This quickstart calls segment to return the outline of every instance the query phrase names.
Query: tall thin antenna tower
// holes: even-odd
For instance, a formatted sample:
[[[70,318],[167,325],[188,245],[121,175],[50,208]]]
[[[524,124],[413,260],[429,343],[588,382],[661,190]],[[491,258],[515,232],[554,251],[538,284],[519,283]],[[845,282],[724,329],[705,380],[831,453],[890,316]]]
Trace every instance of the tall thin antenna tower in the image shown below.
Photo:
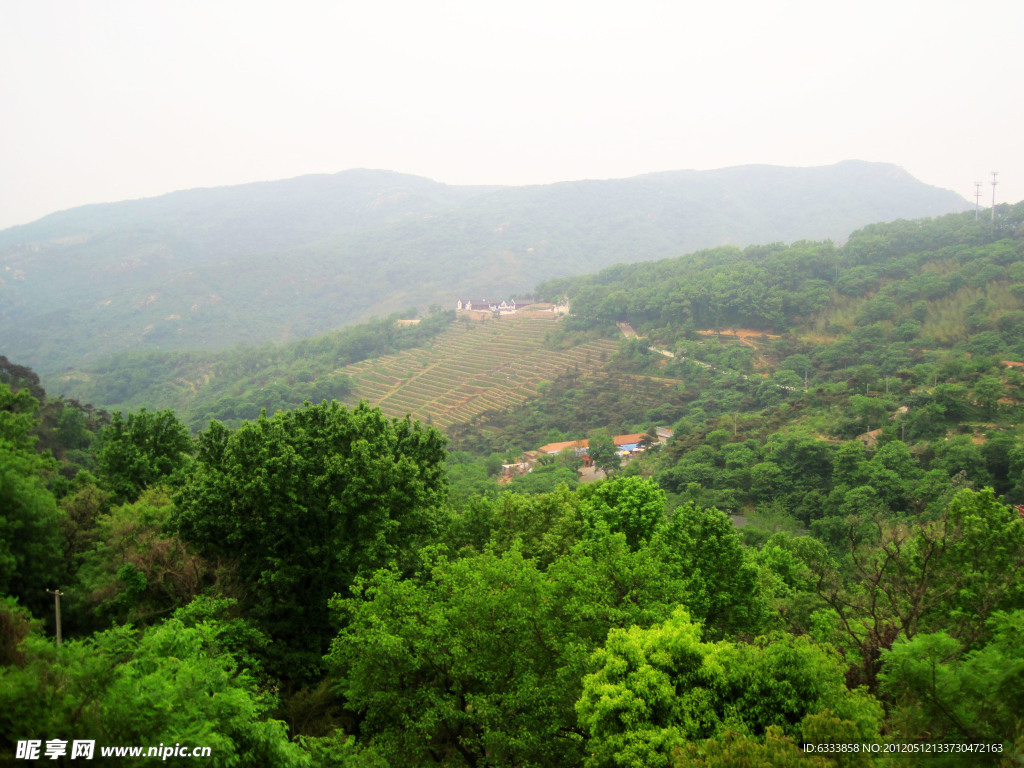
[[[976,208],[976,221],[979,218],[980,202],[982,182],[977,181],[974,182],[975,188]]]
[[[990,182],[992,186],[992,205],[991,214],[992,220],[994,223],[995,211],[995,188],[998,184],[997,179],[998,171],[991,172],[992,177],[992,181]]]

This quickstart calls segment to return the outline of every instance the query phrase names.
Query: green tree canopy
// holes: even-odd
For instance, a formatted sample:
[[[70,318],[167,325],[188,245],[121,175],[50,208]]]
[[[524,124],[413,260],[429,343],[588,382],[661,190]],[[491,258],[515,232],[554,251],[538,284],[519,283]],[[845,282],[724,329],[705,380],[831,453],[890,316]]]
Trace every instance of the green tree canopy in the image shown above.
[[[621,460],[613,440],[606,430],[601,429],[592,431],[588,436],[588,455],[595,466],[607,474],[616,470],[621,466]]]
[[[647,628],[611,629],[605,645],[592,655],[594,671],[583,679],[583,693],[577,705],[580,723],[589,735],[587,768],[661,768],[675,750],[692,741],[721,735],[730,730],[761,738],[774,726],[790,736],[801,736],[809,716],[827,713],[849,722],[859,738],[877,737],[883,709],[868,693],[848,690],[844,680],[845,665],[837,653],[816,645],[807,638],[776,633],[750,644],[702,641],[700,624],[692,621],[686,609],[678,608],[665,623]]]
[[[883,668],[879,676],[882,691],[900,708],[901,737],[1012,743],[1024,723],[1024,610],[1008,613],[996,613],[989,621],[992,638],[983,648],[965,653],[962,643],[944,632],[918,635],[911,640],[901,640],[883,654]]]
[[[250,593],[244,607],[274,639],[277,672],[302,678],[316,669],[330,639],[327,602],[332,595],[346,590],[354,577],[388,565],[409,569],[416,543],[437,532],[437,510],[446,497],[444,437],[434,429],[406,419],[390,419],[364,403],[350,410],[333,401],[251,421],[232,434],[216,423],[201,440],[199,456],[189,481],[177,496],[177,530],[208,556],[234,561]]]
[[[490,550],[451,561],[440,557],[422,579],[401,579],[394,571],[381,571],[359,584],[354,597],[333,602],[347,620],[328,657],[349,705],[363,716],[361,730],[369,744],[388,758],[390,764],[456,766],[509,765],[555,766],[578,765],[583,757],[583,739],[577,727],[574,708],[590,653],[597,648],[611,627],[647,626],[668,616],[675,600],[685,597],[685,586],[647,550],[633,551],[622,534],[611,534],[581,542],[543,569],[515,548],[499,555]]]
[[[583,487],[579,492],[583,517],[592,524],[602,521],[613,531],[625,533],[628,544],[635,548],[649,541],[656,530],[667,522],[665,510],[666,499],[664,491],[651,479],[636,477],[621,477]]]
[[[46,486],[45,477],[55,469],[55,462],[36,453],[34,449],[35,439],[30,433],[37,424],[38,403],[25,388],[14,394],[6,384],[0,382],[0,595],[13,594],[38,614],[47,602],[46,589],[62,586],[55,581],[60,573],[62,513],[58,509],[54,498]]]
[[[51,641],[33,635],[22,642],[23,663],[0,668],[0,742],[10,744],[27,737],[95,740],[99,745],[140,745],[175,744],[211,747],[210,766],[309,765],[308,759],[298,746],[289,742],[283,722],[264,718],[274,699],[258,688],[241,649],[252,631],[235,623],[225,623],[201,614],[205,611],[184,611],[142,634],[129,626],[114,628],[85,640],[73,640],[56,649]]]
[[[170,477],[185,467],[193,450],[193,442],[189,431],[170,410],[151,412],[144,409],[124,417],[121,412],[115,412],[108,427],[102,433],[99,454],[99,468],[102,482],[114,494],[117,502],[134,502],[144,489]]]
[[[662,525],[655,538],[655,543],[668,567],[675,569],[688,580],[689,603],[691,614],[702,620],[707,628],[716,635],[740,632],[754,633],[762,630],[767,616],[768,598],[760,582],[758,570],[751,553],[743,545],[738,532],[726,514],[714,508],[705,509],[688,503],[674,510],[668,522]]]

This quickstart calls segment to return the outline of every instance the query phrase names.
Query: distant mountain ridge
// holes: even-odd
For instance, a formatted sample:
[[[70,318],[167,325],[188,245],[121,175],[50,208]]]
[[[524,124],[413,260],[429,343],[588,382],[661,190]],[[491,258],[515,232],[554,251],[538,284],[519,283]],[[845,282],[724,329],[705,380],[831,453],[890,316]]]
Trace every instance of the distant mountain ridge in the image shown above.
[[[664,258],[714,246],[846,237],[857,228],[877,221],[934,216],[966,208],[967,202],[954,193],[925,185],[893,165],[849,161],[822,168],[749,166],[710,171],[674,171],[608,181],[579,181],[527,187],[453,186],[389,171],[358,170],[237,186],[183,191],[149,199],[79,207],[0,232],[0,352],[29,364],[44,374],[82,365],[119,350],[209,348],[309,336],[358,320],[414,306],[446,305],[459,296],[523,294],[547,278],[594,272],[611,264]]]

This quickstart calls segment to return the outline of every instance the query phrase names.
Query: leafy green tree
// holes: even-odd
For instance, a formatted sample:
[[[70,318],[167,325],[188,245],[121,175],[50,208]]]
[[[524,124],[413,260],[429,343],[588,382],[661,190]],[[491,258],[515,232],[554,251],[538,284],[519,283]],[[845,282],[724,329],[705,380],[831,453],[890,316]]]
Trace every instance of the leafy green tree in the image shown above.
[[[874,528],[874,537],[859,539],[852,531],[847,535],[848,566],[822,555],[807,562],[815,576],[817,592],[836,615],[836,640],[847,648],[852,663],[857,667],[853,676],[874,687],[882,650],[888,649],[899,637],[911,639],[921,633],[943,630],[969,648],[987,639],[986,620],[996,612],[1024,609],[1024,529],[1016,512],[998,502],[990,488],[977,493],[966,489],[958,491],[939,520],[893,521],[877,517],[868,524]]]
[[[688,742],[673,750],[669,765],[673,768],[805,768],[867,768],[874,765],[873,757],[865,752],[810,755],[799,742],[818,744],[847,744],[860,740],[860,733],[856,724],[826,712],[805,716],[801,723],[801,736],[799,740],[787,735],[781,726],[768,726],[763,738],[751,736],[740,727],[725,731],[715,738]]]
[[[617,470],[621,465],[621,460],[613,440],[606,430],[594,430],[588,436],[588,455],[595,466],[605,472],[606,475]]]
[[[832,481],[837,486],[853,487],[864,484],[865,480],[864,465],[868,460],[866,449],[860,440],[852,440],[843,443],[837,448],[833,456]]]
[[[66,448],[71,449],[84,448],[90,444],[93,436],[87,429],[85,414],[81,409],[65,401],[61,403],[61,410],[57,418],[56,437],[60,444]]]
[[[831,481],[832,454],[827,443],[811,435],[795,431],[775,432],[766,442],[765,449],[767,455],[764,460],[773,462],[780,468],[788,485],[795,490],[805,491],[825,486]]]
[[[115,412],[108,427],[102,432],[99,454],[99,472],[104,486],[113,493],[118,503],[135,501],[143,490],[169,478],[186,467],[193,449],[193,442],[188,430],[170,410],[151,412],[144,409],[124,417],[121,412]]]
[[[65,562],[65,578],[62,583],[68,583],[81,566],[84,556],[93,549],[98,533],[97,524],[101,515],[110,511],[110,494],[97,486],[95,477],[85,471],[79,471],[74,478],[74,487],[60,500],[59,505],[64,514],[62,525],[62,546]]]
[[[724,429],[717,429],[706,435],[705,442],[716,451],[722,448],[730,439],[730,433]]]
[[[571,446],[562,450],[557,457],[558,463],[562,466],[575,472],[579,470],[583,465],[582,459],[577,453],[577,449]]]
[[[980,378],[975,383],[972,392],[973,399],[980,406],[987,417],[991,417],[995,415],[998,409],[998,399],[1004,395],[1005,389],[1003,382],[995,376],[987,375]]]
[[[583,747],[574,709],[589,655],[612,627],[649,624],[666,618],[675,599],[686,596],[682,581],[671,576],[649,550],[631,551],[620,533],[580,542],[544,570],[515,548],[499,555],[491,550],[453,561],[440,557],[421,580],[402,580],[394,571],[380,571],[370,579],[357,582],[354,598],[333,600],[346,620],[328,658],[350,706],[362,716],[361,731],[368,744],[393,764],[456,766],[505,765],[563,766],[580,764]]]
[[[219,575],[215,566],[201,558],[176,535],[165,531],[173,515],[173,505],[166,489],[156,488],[144,492],[135,503],[123,505],[98,516],[93,547],[83,555],[78,578],[91,610],[103,619],[119,623],[148,624],[191,602],[197,595],[217,582]]]
[[[1024,440],[1019,440],[1007,451],[1007,459],[1009,468],[1007,482],[1011,487],[1007,495],[1014,504],[1024,504]]]
[[[210,427],[213,434],[200,440],[199,458],[188,482],[176,497],[176,529],[205,555],[233,562],[249,593],[242,606],[274,640],[275,670],[290,677],[307,677],[315,671],[332,635],[326,601],[337,592],[344,592],[355,577],[388,565],[412,569],[416,546],[439,532],[441,506],[447,496],[444,437],[435,430],[407,419],[390,419],[364,403],[350,410],[332,401],[260,418],[229,435],[219,425]]]
[[[782,362],[781,366],[783,370],[789,370],[794,372],[805,382],[813,370],[813,363],[807,355],[798,353],[787,357]]]
[[[56,581],[61,574],[61,527],[64,517],[57,507],[55,499],[46,486],[46,477],[55,469],[55,462],[34,452],[35,439],[31,433],[37,425],[38,402],[25,388],[14,394],[7,385],[0,381],[0,595],[12,594],[38,615],[45,609],[48,600],[44,589],[62,586]]]
[[[750,469],[751,483],[750,491],[757,497],[770,497],[775,495],[784,485],[782,470],[772,461],[755,463]]]
[[[501,474],[504,458],[502,454],[498,453],[492,453],[485,461],[485,468],[488,476],[495,477],[499,476]]]
[[[461,509],[467,506],[474,497],[479,495],[490,496],[496,495],[500,488],[495,479],[489,476],[483,461],[475,460],[468,452],[450,452],[447,461],[447,471],[449,490],[449,498],[454,509]]]
[[[884,424],[887,417],[887,403],[880,398],[861,395],[851,395],[850,404],[859,421],[859,425],[863,431],[873,430]]]
[[[245,653],[234,654],[227,648],[241,636],[238,626],[181,614],[141,633],[128,626],[102,632],[84,640],[70,640],[57,650],[51,641],[32,635],[22,642],[23,664],[0,667],[0,741],[10,744],[31,734],[95,740],[98,745],[169,744],[211,747],[208,763],[217,766],[309,765],[309,759],[298,746],[289,742],[283,722],[264,718],[275,700],[257,687],[257,681],[245,666]]]
[[[666,622],[649,628],[611,629],[606,642],[592,657],[593,672],[583,679],[583,693],[577,705],[580,723],[589,735],[587,768],[621,766],[659,768],[667,763],[673,751],[694,740],[712,738],[734,727],[753,736],[764,736],[773,725],[792,737],[801,737],[809,716],[827,713],[847,722],[860,739],[877,737],[882,715],[881,705],[864,691],[849,691],[844,680],[845,666],[837,652],[815,645],[810,639],[777,633],[748,644],[703,642],[701,626],[681,607]]]
[[[486,549],[500,554],[515,548],[520,549],[525,557],[546,566],[559,556],[568,552],[584,535],[585,524],[579,509],[578,495],[566,485],[561,485],[552,492],[532,494],[522,493],[504,493],[494,499],[478,499],[452,518],[452,547],[457,550],[467,546],[479,552]]]
[[[942,470],[949,476],[953,476],[960,472],[964,472],[968,478],[979,486],[986,485],[991,485],[991,477],[988,472],[985,459],[979,446],[974,443],[969,435],[957,435],[950,438],[933,443],[934,455],[931,466]]]
[[[653,480],[637,477],[625,477],[612,479],[582,488],[578,494],[584,519],[593,525],[599,521],[604,523],[611,531],[624,533],[630,546],[636,548],[650,541],[656,530],[667,522],[665,507],[666,495]]]
[[[992,639],[981,648],[966,653],[962,643],[945,632],[918,635],[911,640],[903,639],[883,654],[883,668],[879,676],[882,691],[900,708],[894,719],[899,725],[901,738],[910,739],[922,738],[1012,744],[1024,722],[1024,610],[1008,613],[996,613],[988,621]]]
[[[688,606],[695,617],[704,622],[708,631],[719,636],[735,633],[756,633],[762,629],[767,617],[769,596],[763,590],[757,566],[750,551],[742,543],[739,533],[726,514],[714,508],[700,508],[690,502],[673,511],[667,524],[662,525],[653,539],[667,566],[688,580]]]

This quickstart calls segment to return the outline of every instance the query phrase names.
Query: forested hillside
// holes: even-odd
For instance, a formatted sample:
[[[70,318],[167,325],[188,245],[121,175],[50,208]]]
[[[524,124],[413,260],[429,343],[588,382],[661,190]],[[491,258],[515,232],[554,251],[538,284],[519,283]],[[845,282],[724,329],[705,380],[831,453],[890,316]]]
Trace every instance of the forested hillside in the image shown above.
[[[968,214],[867,226],[841,246],[819,243],[717,249],[546,284],[544,290],[571,294],[573,312],[544,343],[551,351],[617,337],[619,349],[587,376],[567,369],[518,406],[482,414],[447,432],[361,404],[307,403],[226,426],[215,420],[194,436],[173,412],[158,408],[108,415],[48,396],[29,369],[0,364],[0,670],[0,752],[13,756],[19,740],[94,739],[98,747],[123,744],[210,746],[212,765],[610,767],[1017,765],[1024,757],[1021,671],[1024,667],[1024,514],[1024,409],[1024,204],[999,207],[994,225]],[[589,437],[595,453],[611,432],[646,432],[668,425],[674,437],[620,462],[614,453],[582,484],[574,451],[540,459],[532,472],[499,486],[502,463],[545,441]],[[382,346],[406,344],[390,322],[360,331]],[[62,590],[63,646],[54,647],[53,599],[42,585]],[[802,744],[824,745],[812,758]]]
[[[308,400],[318,402],[325,399],[351,400],[358,383],[347,372],[348,366],[369,359],[375,359],[405,350],[421,348],[453,327],[456,312],[436,310],[414,324],[406,324],[398,314],[372,320],[311,339],[284,344],[266,344],[219,352],[202,351],[122,353],[58,378],[62,391],[73,397],[110,408],[135,409],[146,406],[175,410],[193,430],[203,429],[213,417],[236,427],[243,421],[257,417],[262,409],[270,411],[293,408]]]
[[[965,202],[954,193],[929,187],[890,165],[849,162],[823,168],[792,169],[757,166],[703,172],[681,171],[622,179],[512,188],[446,186],[425,179],[377,171],[357,171],[226,188],[186,191],[151,199],[78,208],[0,232],[0,350],[46,375],[91,364],[115,351],[221,349],[243,343],[254,345],[320,335],[352,322],[433,304],[452,306],[458,297],[521,295],[545,278],[592,272],[610,264],[660,258],[727,243],[742,245],[806,237],[841,239],[868,222],[941,214],[962,208]]]

